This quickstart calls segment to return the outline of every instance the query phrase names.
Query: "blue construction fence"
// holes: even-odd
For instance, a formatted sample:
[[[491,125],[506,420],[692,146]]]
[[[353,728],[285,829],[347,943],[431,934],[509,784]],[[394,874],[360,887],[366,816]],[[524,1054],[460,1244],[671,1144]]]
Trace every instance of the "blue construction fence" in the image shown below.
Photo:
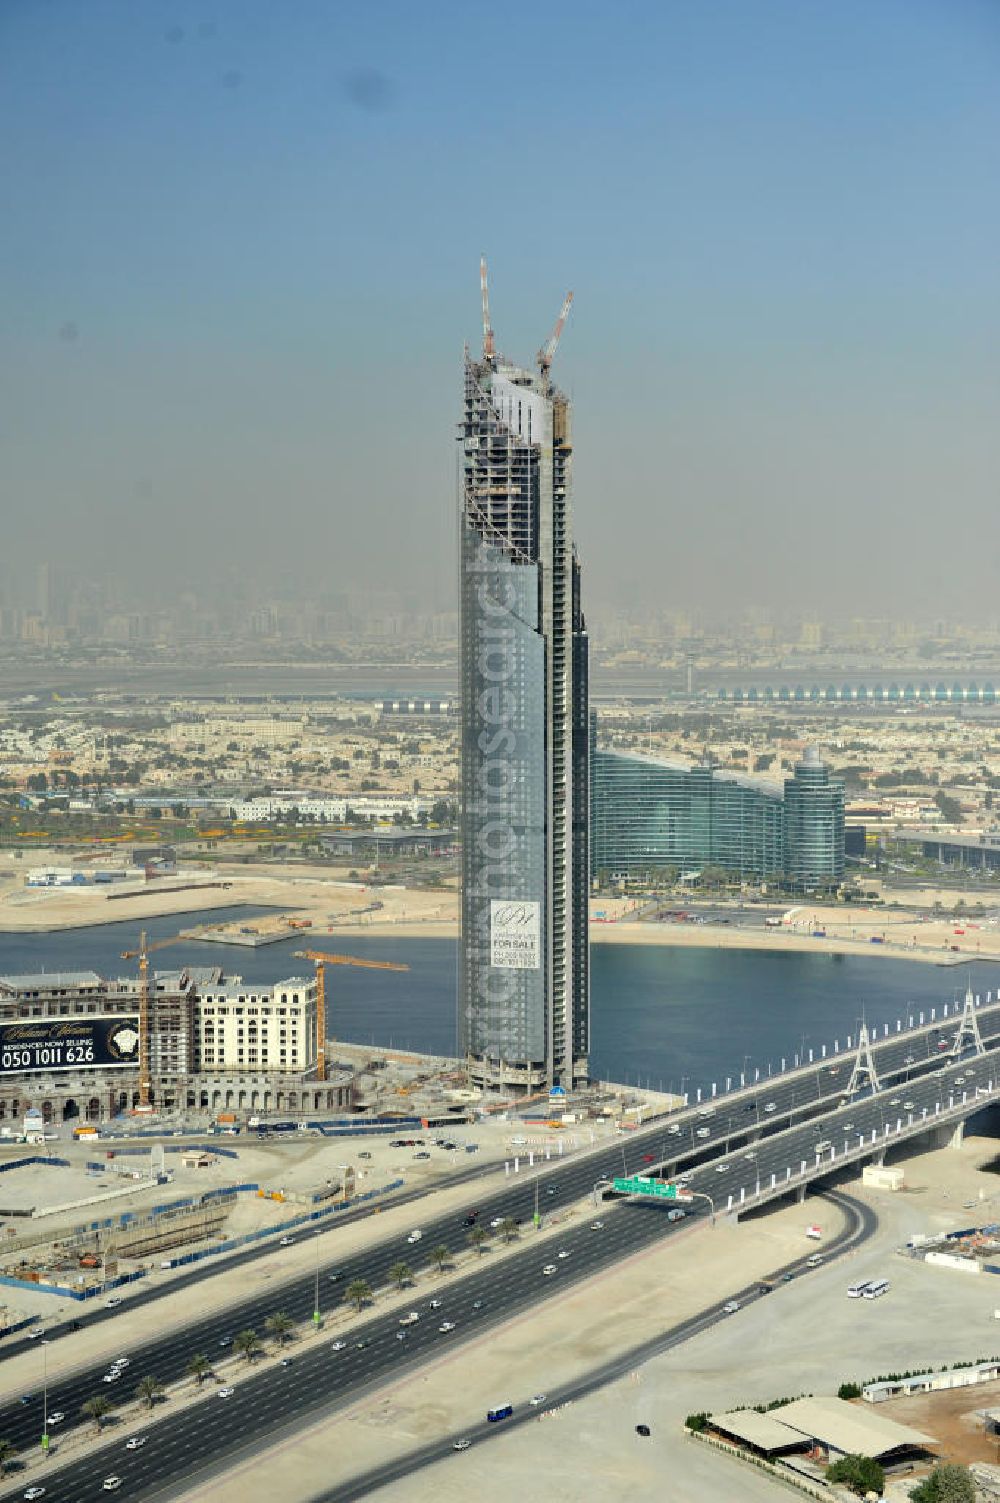
[[[401,1178],[384,1186],[322,1208],[309,1211],[282,1223],[280,1227],[263,1228],[174,1259],[161,1261],[160,1268],[171,1269],[184,1267],[261,1241],[269,1237],[288,1234],[291,1229],[320,1221],[394,1191],[405,1183]],[[137,1282],[149,1276],[147,1270],[139,1270],[84,1290],[20,1279],[7,1275],[0,1275],[0,1285],[51,1294],[79,1302],[102,1297],[114,1290]],[[203,1199],[256,1191],[260,1188],[255,1182],[208,1192],[204,1197],[175,1202],[136,1213],[127,1213],[117,1220],[121,1226],[137,1217],[202,1203]],[[109,1218],[103,1222],[93,1223],[89,1229],[94,1230],[112,1226],[117,1218]]]
[[[62,1158],[48,1156],[34,1155],[0,1163],[0,1173],[19,1168],[28,1167],[39,1164],[54,1167],[70,1167],[70,1161]]]

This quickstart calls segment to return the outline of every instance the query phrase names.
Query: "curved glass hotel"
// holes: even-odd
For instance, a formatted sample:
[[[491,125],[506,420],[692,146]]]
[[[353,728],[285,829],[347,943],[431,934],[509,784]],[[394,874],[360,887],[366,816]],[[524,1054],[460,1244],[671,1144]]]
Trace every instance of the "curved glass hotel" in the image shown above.
[[[810,747],[784,784],[718,770],[707,764],[692,765],[591,748],[591,872],[603,880],[648,880],[667,867],[684,871],[713,865],[744,881],[770,881],[804,891],[837,886],[844,872],[844,786],[831,778],[816,749]]]

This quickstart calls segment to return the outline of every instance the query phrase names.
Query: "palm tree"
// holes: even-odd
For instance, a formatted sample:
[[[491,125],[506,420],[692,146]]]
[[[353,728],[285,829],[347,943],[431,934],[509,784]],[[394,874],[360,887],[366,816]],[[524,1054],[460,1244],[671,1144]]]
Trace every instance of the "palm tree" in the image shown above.
[[[94,1421],[96,1431],[100,1432],[104,1418],[110,1411],[112,1406],[108,1399],[101,1394],[97,1394],[84,1402],[81,1408],[81,1412]]]
[[[249,1364],[260,1349],[260,1342],[255,1330],[248,1328],[238,1333],[234,1340],[234,1349],[243,1355]]]
[[[164,1391],[164,1386],[159,1380],[152,1376],[144,1376],[136,1386],[136,1396],[145,1401],[149,1409],[152,1409],[156,1400]]]
[[[439,1244],[430,1250],[429,1256],[436,1265],[440,1273],[451,1258],[451,1251],[445,1244]]]
[[[485,1228],[479,1225],[475,1225],[467,1231],[467,1242],[481,1255],[484,1249],[484,1245],[489,1239],[489,1235]]]
[[[5,1477],[7,1466],[11,1459],[16,1453],[17,1448],[10,1442],[6,1440],[0,1440],[0,1478]]]
[[[200,1388],[204,1378],[212,1371],[212,1363],[205,1353],[196,1353],[190,1359],[187,1368],[188,1374],[195,1378]]]
[[[359,1314],[365,1303],[373,1298],[373,1292],[369,1283],[365,1279],[358,1278],[351,1281],[346,1288],[344,1296],[347,1301],[355,1306]]]
[[[507,1244],[518,1237],[519,1231],[516,1221],[510,1217],[503,1218],[500,1228],[501,1235]]]
[[[279,1311],[268,1317],[264,1323],[268,1334],[275,1338],[279,1347],[283,1346],[286,1339],[294,1326],[294,1321],[285,1311]]]
[[[405,1286],[413,1282],[413,1277],[411,1267],[404,1261],[397,1261],[389,1270],[390,1276],[400,1290]]]

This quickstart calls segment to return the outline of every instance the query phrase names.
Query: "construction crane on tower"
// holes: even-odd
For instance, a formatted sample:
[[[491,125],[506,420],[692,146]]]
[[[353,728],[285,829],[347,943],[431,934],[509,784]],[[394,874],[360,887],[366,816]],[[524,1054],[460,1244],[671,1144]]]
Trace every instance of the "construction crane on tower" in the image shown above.
[[[570,290],[566,296],[560,313],[553,330],[547,342],[539,350],[536,359],[542,377],[547,378],[568,316],[572,305],[574,294]]]
[[[485,257],[481,257],[481,285],[483,328],[483,359],[491,363],[495,360],[495,343],[494,334],[490,319],[487,266]]]
[[[307,950],[293,952],[296,957],[308,959],[315,964],[317,999],[317,1079],[323,1082],[326,1078],[326,1041],[325,966],[329,964],[403,972],[410,969],[409,964],[375,960]]]
[[[139,964],[140,999],[139,1016],[139,1093],[140,1106],[148,1108],[151,1104],[150,1055],[150,1025],[149,954],[164,947],[172,945],[189,936],[175,935],[148,943],[145,931],[140,931],[138,950],[123,950],[119,958],[126,959],[138,958]]]

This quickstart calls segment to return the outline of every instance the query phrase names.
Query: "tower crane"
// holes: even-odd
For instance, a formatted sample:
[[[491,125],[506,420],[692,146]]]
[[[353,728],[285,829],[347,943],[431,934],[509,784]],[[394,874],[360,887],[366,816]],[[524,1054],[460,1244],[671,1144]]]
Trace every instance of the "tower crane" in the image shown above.
[[[570,311],[574,295],[570,290],[566,296],[560,313],[549,339],[539,350],[536,358],[540,373],[543,377],[547,377],[567,318]]]
[[[139,1019],[139,1073],[140,1105],[147,1108],[151,1103],[150,1058],[149,1035],[150,1030],[149,1005],[149,954],[155,951],[178,942],[189,936],[175,935],[148,943],[146,931],[140,931],[138,950],[122,950],[120,958],[125,959],[137,958],[139,963],[140,998]]]
[[[317,998],[317,1080],[326,1080],[326,1017],[325,994],[325,966],[329,964],[402,972],[410,969],[409,964],[375,960],[307,950],[293,952],[296,957],[307,959],[315,963]]]
[[[483,352],[484,360],[491,362],[495,359],[495,341],[490,319],[487,266],[485,257],[481,257],[481,265],[480,270],[482,305],[483,329]]]

